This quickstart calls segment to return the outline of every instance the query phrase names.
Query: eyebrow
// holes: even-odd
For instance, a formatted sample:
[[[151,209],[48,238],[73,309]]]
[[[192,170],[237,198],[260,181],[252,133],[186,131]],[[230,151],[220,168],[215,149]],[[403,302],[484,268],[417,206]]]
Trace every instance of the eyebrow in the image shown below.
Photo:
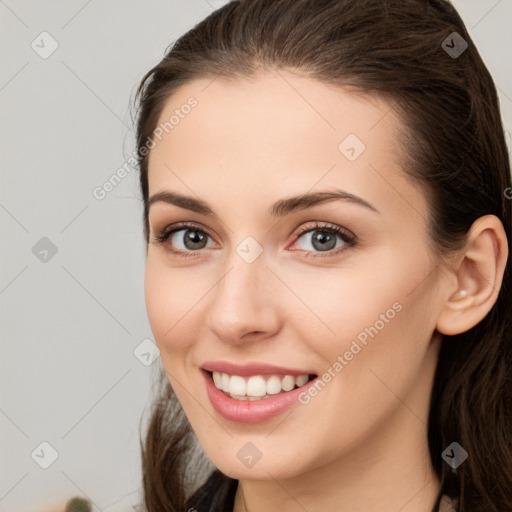
[[[300,195],[279,200],[274,203],[270,210],[271,217],[282,217],[292,212],[303,210],[328,201],[341,200],[361,206],[380,214],[376,208],[361,197],[340,189],[332,191],[322,191]],[[199,199],[169,191],[163,191],[155,194],[148,199],[147,206],[147,212],[151,205],[158,202],[162,202],[173,205],[215,218],[216,216],[212,208],[205,202]]]

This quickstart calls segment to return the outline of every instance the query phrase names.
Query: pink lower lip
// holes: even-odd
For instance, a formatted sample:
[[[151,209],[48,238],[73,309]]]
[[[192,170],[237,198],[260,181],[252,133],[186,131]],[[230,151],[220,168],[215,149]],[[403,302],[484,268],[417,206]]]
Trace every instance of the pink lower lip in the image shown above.
[[[303,386],[288,392],[277,395],[271,398],[255,401],[233,399],[217,388],[212,379],[209,372],[201,370],[204,378],[209,399],[216,411],[225,418],[232,421],[248,424],[253,424],[266,421],[277,416],[295,404],[299,404],[298,399],[299,394],[303,392],[316,381],[317,377],[311,380]]]

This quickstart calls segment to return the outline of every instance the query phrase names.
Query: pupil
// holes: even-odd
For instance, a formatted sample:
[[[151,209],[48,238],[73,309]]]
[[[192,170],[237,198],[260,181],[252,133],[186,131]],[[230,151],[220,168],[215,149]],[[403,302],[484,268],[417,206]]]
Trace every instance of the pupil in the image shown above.
[[[334,237],[330,234],[320,233],[322,232],[315,232],[319,234],[313,237],[313,244],[315,244],[315,242],[320,242],[319,248],[322,250],[326,250],[331,249],[335,246],[335,237]],[[330,241],[331,242],[334,241],[334,245],[333,246],[332,242],[330,246],[328,246]]]
[[[202,248],[200,247],[195,247],[195,246],[199,244],[200,246],[202,241],[204,241],[205,237],[204,235],[192,230],[187,230],[186,242],[190,242],[192,243],[193,247],[187,247],[193,249]],[[189,244],[185,243],[186,247],[187,246]]]

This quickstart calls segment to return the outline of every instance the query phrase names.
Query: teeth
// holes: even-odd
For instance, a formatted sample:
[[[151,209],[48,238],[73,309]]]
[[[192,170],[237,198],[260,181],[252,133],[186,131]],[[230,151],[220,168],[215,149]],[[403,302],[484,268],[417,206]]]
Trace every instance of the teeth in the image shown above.
[[[309,379],[309,375],[305,374],[298,376],[285,375],[284,377],[273,375],[267,378],[258,374],[249,378],[236,375],[230,375],[214,371],[213,374],[213,380],[216,387],[229,395],[233,398],[247,400],[256,400],[269,398],[273,395],[293,390],[295,386],[299,387],[304,385]]]
[[[289,391],[293,389],[295,384],[295,380],[294,376],[286,375],[283,379],[281,383],[282,389],[285,391]]]
[[[306,383],[307,381],[308,383],[309,375],[302,375],[297,377],[296,377],[295,381],[298,387],[300,387]]]
[[[225,374],[221,374],[221,388],[224,392],[228,392],[229,390],[230,380],[229,375]]]
[[[267,394],[266,385],[265,379],[261,376],[254,376],[250,377],[247,383],[247,389],[246,393],[234,393],[231,387],[232,382],[236,379],[242,379],[242,377],[236,376],[231,376],[230,383],[230,387],[229,391],[231,394],[242,395],[246,395],[256,397],[261,397]]]
[[[282,389],[281,383],[281,379],[277,376],[273,375],[268,379],[266,383],[267,393],[271,395],[280,393]]]
[[[222,381],[221,374],[218,372],[213,372],[213,378],[215,386],[219,389],[222,389]]]
[[[232,376],[229,380],[229,387],[228,392],[235,395],[239,395],[243,396],[247,394],[247,383],[242,377],[238,376]],[[250,394],[254,396],[258,396],[252,393]]]

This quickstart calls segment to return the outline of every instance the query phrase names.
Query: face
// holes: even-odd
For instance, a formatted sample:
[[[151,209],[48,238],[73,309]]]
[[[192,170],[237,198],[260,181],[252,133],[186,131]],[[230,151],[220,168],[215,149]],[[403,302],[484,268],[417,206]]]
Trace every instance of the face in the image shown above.
[[[165,131],[149,154],[149,197],[169,191],[205,203],[211,212],[188,209],[186,202],[152,201],[149,210],[150,229],[145,280],[145,296],[149,320],[168,378],[204,451],[214,465],[233,478],[267,479],[270,473],[277,478],[292,477],[343,459],[373,455],[396,434],[407,444],[427,419],[429,395],[437,356],[435,330],[441,282],[427,234],[427,202],[421,188],[406,177],[398,161],[399,120],[389,103],[364,95],[359,95],[284,71],[263,73],[250,80],[197,80],[182,87],[168,100],[158,125],[175,116],[172,129]],[[318,376],[294,391],[293,400],[281,410],[283,392],[273,397],[278,413],[270,415],[260,400],[236,400],[221,392],[221,414],[210,398],[205,363],[226,362],[242,367],[250,363],[283,367],[284,372]],[[277,209],[273,205],[298,195],[340,192],[341,197],[309,202],[291,201]],[[247,386],[250,375],[262,375],[265,382],[279,371],[268,367],[237,372],[236,368],[223,373],[242,376]],[[192,109],[184,107],[191,96],[198,102]],[[247,456],[261,457],[252,467]]]

